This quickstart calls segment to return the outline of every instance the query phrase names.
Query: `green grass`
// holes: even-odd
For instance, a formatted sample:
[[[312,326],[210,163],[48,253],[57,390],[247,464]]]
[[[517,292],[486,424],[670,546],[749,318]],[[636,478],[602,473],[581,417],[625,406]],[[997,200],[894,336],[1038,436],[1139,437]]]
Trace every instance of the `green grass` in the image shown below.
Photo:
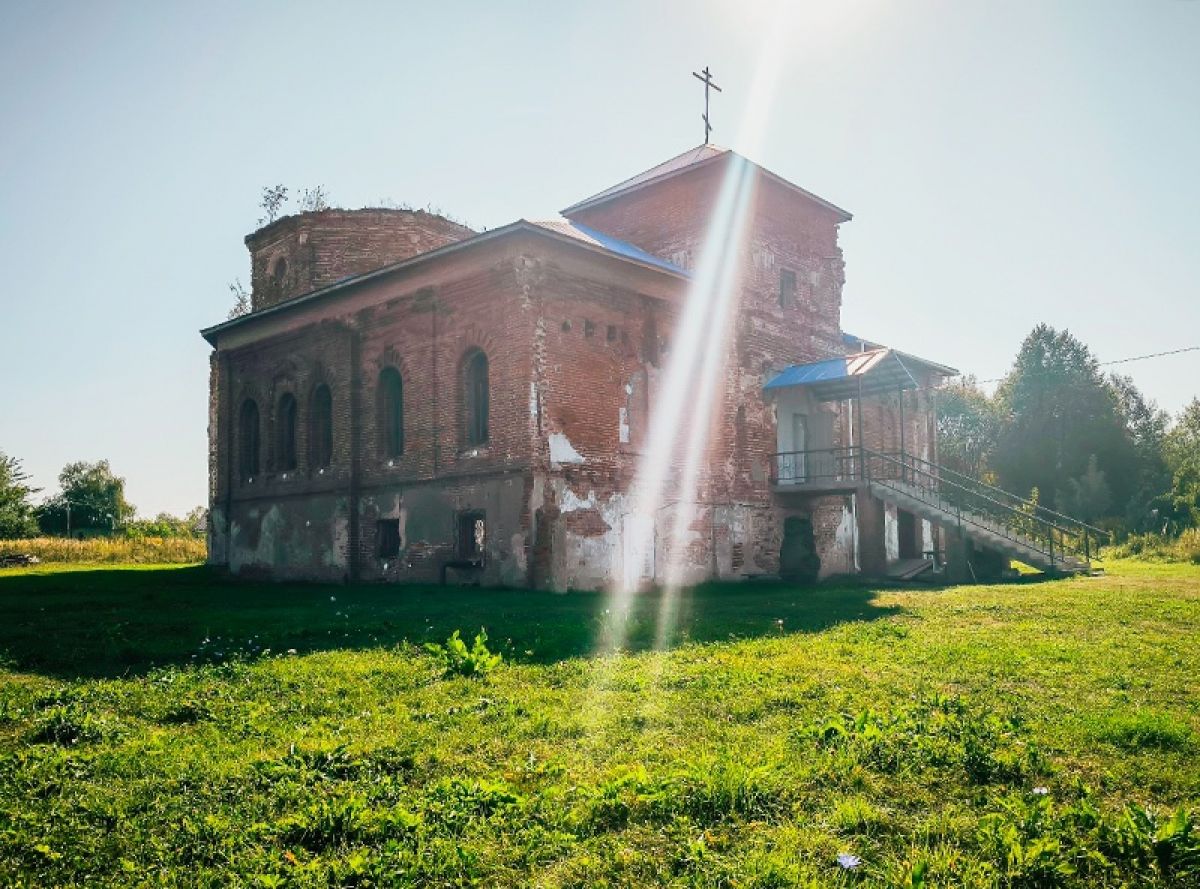
[[[1106,577],[937,590],[751,585],[705,587],[684,596],[670,653],[651,651],[660,600],[646,595],[634,602],[628,652],[612,658],[592,655],[610,603],[603,596],[472,589],[226,584],[199,567],[0,570],[0,885],[383,886],[1199,886],[1200,871],[1200,567],[1119,562]],[[482,626],[505,662],[482,678],[453,675],[422,643],[443,641],[457,628],[468,643]],[[862,859],[854,871],[837,865],[842,852]]]

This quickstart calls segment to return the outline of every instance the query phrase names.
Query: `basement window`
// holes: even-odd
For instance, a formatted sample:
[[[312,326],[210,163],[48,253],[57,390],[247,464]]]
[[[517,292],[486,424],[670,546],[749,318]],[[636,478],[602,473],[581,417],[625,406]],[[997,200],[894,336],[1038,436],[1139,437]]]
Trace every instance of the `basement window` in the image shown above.
[[[486,541],[486,527],[485,514],[479,510],[459,513],[457,528],[457,557],[461,560],[482,563],[484,558]]]
[[[377,553],[380,558],[395,558],[399,556],[401,547],[400,523],[398,519],[386,519],[377,521]]]
[[[788,269],[781,269],[780,275],[779,296],[779,305],[784,308],[790,307],[795,304],[797,284],[795,271]]]

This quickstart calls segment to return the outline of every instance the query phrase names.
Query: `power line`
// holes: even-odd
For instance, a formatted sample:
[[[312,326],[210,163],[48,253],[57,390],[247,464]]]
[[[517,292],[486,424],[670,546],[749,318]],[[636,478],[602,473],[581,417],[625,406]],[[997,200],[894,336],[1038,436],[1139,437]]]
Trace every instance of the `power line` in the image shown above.
[[[1097,362],[1097,366],[1104,367],[1150,359],[1175,355],[1196,351],[1200,351],[1200,344],[1176,349],[1123,358],[1104,362]],[[1008,375],[1002,377],[980,380],[975,381],[981,384],[987,383],[1002,382]],[[959,374],[960,378],[965,375]]]

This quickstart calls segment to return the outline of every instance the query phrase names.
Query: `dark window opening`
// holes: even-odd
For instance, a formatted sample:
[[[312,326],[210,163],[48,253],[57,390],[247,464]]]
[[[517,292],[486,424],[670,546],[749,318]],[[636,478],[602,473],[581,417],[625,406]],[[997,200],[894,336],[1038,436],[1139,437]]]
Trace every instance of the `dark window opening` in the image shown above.
[[[377,550],[379,558],[395,558],[399,556],[401,548],[400,523],[398,519],[386,519],[377,521]]]
[[[484,444],[489,440],[489,370],[488,359],[483,352],[477,350],[469,355],[464,366],[464,398],[465,442],[468,446]]]
[[[310,404],[309,461],[312,468],[326,468],[331,464],[333,447],[332,399],[330,387],[320,383],[313,391]]]
[[[592,337],[595,331],[595,327],[594,322],[585,319],[584,330],[585,337]]]
[[[276,424],[277,436],[277,452],[278,468],[284,471],[293,470],[297,467],[296,446],[296,428],[297,406],[295,397],[290,393],[285,393],[280,399],[278,404]]]
[[[279,287],[283,285],[287,272],[287,260],[281,257],[274,264],[271,274],[271,281],[274,286]]]
[[[486,530],[485,513],[473,511],[459,514],[457,529],[457,557],[461,560],[482,563],[485,555],[486,539]]]
[[[797,285],[795,271],[788,269],[782,269],[780,273],[780,278],[779,301],[780,306],[785,308],[794,305],[795,301]]]
[[[617,338],[617,328],[613,325],[608,325],[606,332],[606,340],[609,342],[615,342]]]
[[[563,332],[569,332],[571,329],[571,322],[568,320],[564,320],[562,323],[561,328]]]
[[[239,468],[241,479],[246,480],[259,473],[260,436],[259,413],[256,402],[252,399],[246,399],[242,405],[239,417]]]
[[[393,458],[403,455],[405,446],[404,425],[403,382],[400,374],[394,367],[388,367],[381,372],[379,382],[379,417],[384,457]]]

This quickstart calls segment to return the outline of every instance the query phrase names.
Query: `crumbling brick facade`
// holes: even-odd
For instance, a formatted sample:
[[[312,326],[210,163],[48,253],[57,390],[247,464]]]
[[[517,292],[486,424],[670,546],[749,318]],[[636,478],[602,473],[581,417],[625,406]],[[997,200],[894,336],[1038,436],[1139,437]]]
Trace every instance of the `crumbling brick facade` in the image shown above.
[[[204,332],[213,346],[210,409],[210,560],[235,572],[286,578],[436,581],[449,571],[497,584],[567,590],[660,580],[668,558],[669,514],[647,527],[631,512],[630,499],[693,270],[705,246],[706,224],[735,154],[715,153],[692,165],[564,211],[568,224],[518,223],[480,235],[433,214],[402,211],[325,211],[281,219],[250,236],[254,312]],[[824,575],[862,570],[856,490],[781,497],[774,480],[776,453],[788,450],[780,410],[803,411],[821,447],[844,448],[861,441],[848,403],[818,403],[802,393],[774,399],[763,386],[781,369],[846,353],[840,320],[843,263],[836,232],[850,215],[756,167],[742,256],[704,467],[694,496],[697,506],[685,543],[686,580],[778,573],[785,518],[798,514],[811,522]],[[882,395],[858,406],[867,441],[883,449],[898,443],[898,406]],[[932,449],[932,413],[925,393],[907,394],[904,445],[917,453]],[[485,403],[485,440],[477,439],[481,398]],[[649,555],[630,541],[652,537]],[[887,543],[883,518],[874,543]]]

